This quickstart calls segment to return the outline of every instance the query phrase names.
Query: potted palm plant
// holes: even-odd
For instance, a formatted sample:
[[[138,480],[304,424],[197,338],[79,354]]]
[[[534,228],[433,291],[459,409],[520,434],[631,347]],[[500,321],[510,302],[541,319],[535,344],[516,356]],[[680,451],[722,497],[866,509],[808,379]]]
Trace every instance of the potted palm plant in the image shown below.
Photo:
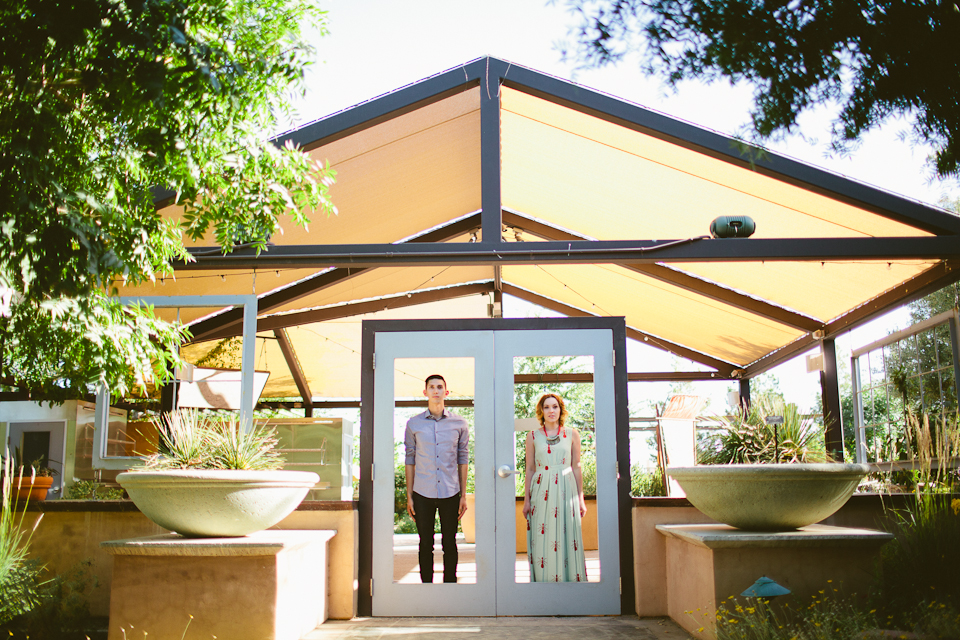
[[[281,470],[284,459],[276,449],[277,439],[273,430],[260,425],[246,433],[235,419],[221,419],[193,410],[184,409],[162,416],[157,422],[161,446],[157,453],[144,457],[142,466],[117,475],[117,480],[143,514],[160,526],[188,537],[230,537],[243,536],[272,526],[291,513],[319,480],[319,476],[311,472]]]

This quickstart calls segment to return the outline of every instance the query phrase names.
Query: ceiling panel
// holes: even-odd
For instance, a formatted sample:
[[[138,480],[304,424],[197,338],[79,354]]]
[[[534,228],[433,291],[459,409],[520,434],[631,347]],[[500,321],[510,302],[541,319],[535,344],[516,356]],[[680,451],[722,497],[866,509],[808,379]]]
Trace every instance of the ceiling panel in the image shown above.
[[[889,236],[930,235],[912,227],[750,169],[576,111],[506,87],[502,92],[503,205],[598,239],[676,239],[708,234],[710,222],[719,215],[748,215],[757,222],[756,238]]]
[[[328,161],[337,172],[336,183],[331,187],[330,196],[340,212],[335,216],[312,215],[308,228],[298,227],[288,215],[281,219],[282,233],[274,234],[271,242],[281,245],[372,243],[391,243],[480,208],[479,89],[474,88],[309,151],[314,158]],[[162,210],[165,216],[179,216],[181,208],[171,206]],[[212,233],[196,245],[213,246]]]
[[[547,266],[504,266],[504,281],[601,316],[625,316],[627,325],[731,363],[745,365],[801,336],[802,332],[781,324],[677,288],[617,266],[607,265],[551,265]]]
[[[827,322],[932,267],[935,263],[931,261],[900,261],[892,263],[874,261],[813,263],[809,262],[779,262],[757,263],[671,263],[671,267],[677,268],[785,307],[801,312]]]

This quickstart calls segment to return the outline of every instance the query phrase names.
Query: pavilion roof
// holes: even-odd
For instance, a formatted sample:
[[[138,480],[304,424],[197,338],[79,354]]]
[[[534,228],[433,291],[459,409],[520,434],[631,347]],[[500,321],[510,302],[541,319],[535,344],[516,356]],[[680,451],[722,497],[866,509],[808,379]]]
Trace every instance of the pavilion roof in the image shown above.
[[[176,280],[121,290],[121,295],[259,294],[260,298],[258,368],[271,368],[266,397],[299,396],[296,369],[314,397],[359,397],[360,318],[485,317],[490,301],[505,292],[569,315],[624,316],[631,337],[681,355],[726,378],[755,375],[893,307],[960,279],[960,217],[741,143],[619,99],[494,58],[483,58],[307,125],[286,136],[338,171],[331,194],[340,214],[313,220],[307,230],[288,222],[260,257],[242,249],[221,257],[209,238],[192,246],[198,261],[177,267]],[[236,310],[180,309],[180,318],[191,322],[196,342],[186,350],[196,360],[220,339],[241,333]],[[711,221],[721,215],[749,215],[757,224],[751,239],[706,239]],[[179,208],[166,205],[164,215],[178,216]],[[177,309],[159,310],[173,318]]]

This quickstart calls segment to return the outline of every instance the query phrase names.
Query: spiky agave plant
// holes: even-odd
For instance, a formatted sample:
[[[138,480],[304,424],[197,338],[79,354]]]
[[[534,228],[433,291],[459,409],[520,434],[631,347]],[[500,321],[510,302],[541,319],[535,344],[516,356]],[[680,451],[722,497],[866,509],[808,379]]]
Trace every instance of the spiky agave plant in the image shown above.
[[[734,464],[786,462],[826,462],[831,460],[825,449],[822,431],[814,421],[803,417],[795,404],[787,404],[779,396],[761,395],[745,410],[740,410],[733,417],[717,416],[723,427],[723,431],[706,437],[698,443],[698,461],[702,464]],[[767,417],[781,416],[784,422],[776,427],[767,423]]]
[[[144,458],[143,470],[189,469],[228,470],[275,470],[281,468],[284,462],[283,456],[276,449],[277,440],[274,429],[261,425],[256,426],[249,432],[244,432],[235,418],[224,419],[192,409],[179,409],[154,420],[160,434],[161,444],[160,451]]]

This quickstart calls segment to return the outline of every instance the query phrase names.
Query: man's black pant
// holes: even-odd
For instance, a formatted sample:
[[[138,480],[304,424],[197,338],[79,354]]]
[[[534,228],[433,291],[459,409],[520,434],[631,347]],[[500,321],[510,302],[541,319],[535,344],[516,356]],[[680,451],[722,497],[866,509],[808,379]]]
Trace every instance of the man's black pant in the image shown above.
[[[419,560],[422,583],[433,583],[433,561],[435,520],[438,511],[440,519],[445,583],[455,583],[458,560],[456,537],[460,499],[460,493],[448,498],[428,498],[414,492],[412,493],[416,524],[419,537]]]

